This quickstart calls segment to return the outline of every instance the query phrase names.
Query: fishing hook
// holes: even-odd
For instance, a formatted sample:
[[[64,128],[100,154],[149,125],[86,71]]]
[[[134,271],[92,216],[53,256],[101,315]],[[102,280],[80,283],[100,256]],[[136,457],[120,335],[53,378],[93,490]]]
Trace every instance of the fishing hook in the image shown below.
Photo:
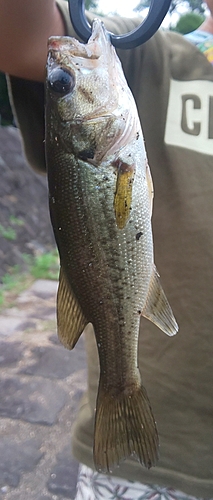
[[[149,11],[147,16],[140,26],[130,32],[123,35],[116,35],[110,32],[109,33],[111,39],[111,43],[117,48],[124,49],[132,49],[142,44],[151,38],[160,26],[170,6],[171,0],[151,0]],[[68,0],[69,4],[69,9],[71,21],[74,28],[79,37],[85,42],[87,42],[92,33],[91,27],[88,22],[85,15],[84,0]]]

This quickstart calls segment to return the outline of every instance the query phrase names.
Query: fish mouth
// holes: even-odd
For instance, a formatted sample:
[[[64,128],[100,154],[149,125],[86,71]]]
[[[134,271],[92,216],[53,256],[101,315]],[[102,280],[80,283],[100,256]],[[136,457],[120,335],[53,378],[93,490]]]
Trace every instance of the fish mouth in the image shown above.
[[[57,55],[61,57],[62,52],[63,54],[63,60],[66,56],[73,57],[77,57],[85,59],[98,59],[101,54],[97,53],[91,53],[86,50],[86,45],[73,38],[67,37],[50,37],[48,41],[48,50],[52,57],[57,59]]]
[[[63,61],[68,56],[73,58],[77,57],[82,58],[86,60],[95,60],[99,59],[102,55],[108,51],[109,47],[112,47],[110,40],[110,36],[105,27],[102,21],[98,19],[94,19],[92,25],[92,33],[86,45],[85,44],[72,37],[65,36],[63,37],[57,36],[53,36],[49,38],[48,43],[48,51],[52,56],[54,58],[58,59],[63,53]]]
[[[48,41],[48,44],[56,46],[64,42],[64,43],[68,43],[74,47],[76,46],[80,48],[80,47],[84,48],[86,45],[90,45],[94,42],[104,43],[108,43],[109,45],[110,39],[110,35],[107,31],[105,27],[103,22],[99,19],[95,18],[92,23],[91,27],[92,31],[91,35],[86,44],[82,42],[79,42],[76,38],[68,36],[51,36]]]

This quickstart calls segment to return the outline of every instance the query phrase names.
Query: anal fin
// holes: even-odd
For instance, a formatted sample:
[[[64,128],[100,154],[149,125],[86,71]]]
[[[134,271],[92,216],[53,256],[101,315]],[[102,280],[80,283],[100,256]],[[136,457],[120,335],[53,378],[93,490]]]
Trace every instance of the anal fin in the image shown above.
[[[65,347],[71,350],[75,345],[88,322],[85,317],[78,302],[73,293],[70,286],[67,281],[64,273],[62,268],[60,268],[59,283],[57,298],[57,319],[58,335],[60,340]]]
[[[171,308],[169,304],[165,294],[161,286],[158,273],[154,265],[153,269],[153,273],[150,282],[149,290],[144,308],[141,314],[143,316],[152,322],[157,326],[165,333],[170,336],[172,336],[176,334],[178,330],[178,326],[175,319]]]

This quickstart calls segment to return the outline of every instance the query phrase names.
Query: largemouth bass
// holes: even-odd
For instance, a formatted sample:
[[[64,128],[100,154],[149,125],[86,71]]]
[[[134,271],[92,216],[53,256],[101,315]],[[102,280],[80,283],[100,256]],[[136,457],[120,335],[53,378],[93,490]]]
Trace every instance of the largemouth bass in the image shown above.
[[[46,156],[48,173],[50,213],[61,263],[57,303],[58,336],[65,347],[72,350],[88,322],[93,323],[100,362],[100,377],[95,416],[94,447],[94,463],[98,471],[108,471],[123,459],[134,453],[142,464],[149,468],[156,463],[158,456],[158,435],[148,396],[142,384],[137,359],[139,327],[141,314],[152,321],[168,335],[174,335],[178,328],[172,312],[159,281],[159,276],[154,265],[151,221],[153,192],[152,180],[147,160],[142,132],[135,103],[124,76],[122,67],[103,24],[98,20],[94,20],[92,34],[87,44],[83,44],[70,37],[50,37],[49,44],[46,90]]]

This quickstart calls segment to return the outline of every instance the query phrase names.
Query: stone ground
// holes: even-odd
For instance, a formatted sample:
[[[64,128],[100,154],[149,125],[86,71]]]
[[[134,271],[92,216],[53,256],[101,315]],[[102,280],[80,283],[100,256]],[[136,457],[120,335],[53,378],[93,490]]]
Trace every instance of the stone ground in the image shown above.
[[[78,465],[71,453],[71,429],[80,397],[86,385],[86,363],[83,342],[81,338],[73,352],[68,351],[58,342],[56,331],[55,307],[57,282],[42,280],[36,280],[28,290],[21,293],[11,307],[1,313],[0,318],[0,500],[55,500],[74,499],[75,495]]]
[[[78,343],[73,352],[68,351],[58,342],[56,332],[55,307],[57,282],[37,280],[27,291],[22,292],[9,309],[0,313],[0,500],[57,500],[74,499],[78,466],[71,453],[71,429],[80,397],[86,384],[85,358],[82,338]],[[20,272],[26,271],[26,253],[36,256],[53,249],[55,245],[48,212],[48,196],[47,181],[44,176],[36,174],[29,166],[24,155],[19,131],[13,127],[0,127],[0,168],[1,172],[0,193],[0,287],[4,276],[10,273],[15,265]]]

